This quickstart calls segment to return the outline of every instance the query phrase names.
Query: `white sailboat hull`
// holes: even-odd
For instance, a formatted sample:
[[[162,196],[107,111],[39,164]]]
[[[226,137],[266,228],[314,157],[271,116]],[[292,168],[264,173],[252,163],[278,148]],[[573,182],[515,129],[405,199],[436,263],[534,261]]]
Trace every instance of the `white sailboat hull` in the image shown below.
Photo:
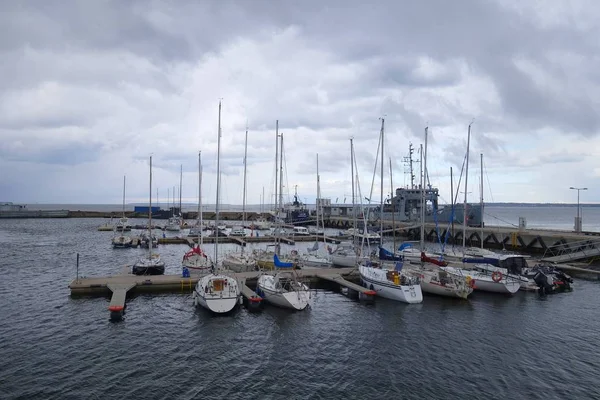
[[[226,268],[234,272],[244,272],[255,271],[257,266],[257,262],[247,257],[229,256],[223,260],[222,265]]]
[[[421,303],[423,300],[422,290],[420,284],[412,285],[405,285],[395,284],[385,278],[386,271],[379,269],[370,267],[360,266],[359,270],[361,278],[368,288],[376,291],[377,296],[383,297],[388,299],[412,304]]]
[[[286,291],[276,286],[274,277],[269,275],[263,275],[259,277],[257,286],[266,301],[273,305],[284,308],[296,310],[300,311],[305,309],[312,303],[312,296],[310,290],[306,285],[302,284],[300,290]]]
[[[210,274],[200,279],[197,284],[194,291],[194,301],[197,306],[200,306],[214,313],[223,314],[232,311],[239,303],[240,294],[238,285],[235,279],[225,275],[220,275]],[[216,281],[227,282],[220,287],[215,284]]]
[[[495,282],[490,275],[486,275],[473,270],[469,270],[463,269],[461,273],[466,276],[470,276],[474,281],[474,289],[477,290],[495,293],[514,294],[520,289],[520,280],[509,278],[504,277],[501,281]],[[455,274],[458,268],[452,267],[442,267],[442,269]]]
[[[421,287],[423,292],[436,295],[450,297],[463,298],[467,298],[469,294],[471,294],[473,290],[471,289],[462,289],[451,286],[443,285],[439,283],[433,282],[426,278],[421,280]]]
[[[340,255],[332,254],[331,257],[331,261],[334,266],[343,267],[355,267],[357,263],[357,257],[354,255]]]
[[[497,293],[514,294],[520,289],[520,285],[519,281],[512,281],[504,282],[506,281],[494,282],[490,277],[490,280],[485,280],[479,277],[475,276],[472,278],[475,279],[475,290]]]

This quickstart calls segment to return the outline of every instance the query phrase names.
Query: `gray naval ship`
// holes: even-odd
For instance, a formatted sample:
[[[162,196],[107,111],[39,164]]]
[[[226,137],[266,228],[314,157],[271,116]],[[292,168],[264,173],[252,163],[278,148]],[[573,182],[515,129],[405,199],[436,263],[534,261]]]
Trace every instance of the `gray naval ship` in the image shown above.
[[[395,196],[385,202],[382,214],[380,206],[374,207],[369,214],[369,219],[372,223],[380,221],[381,217],[385,221],[392,221],[405,222],[409,221],[420,222],[422,198],[422,190],[420,185],[416,185],[411,188],[397,188],[395,192]],[[425,220],[428,222],[436,222],[443,226],[452,223],[462,224],[464,220],[464,204],[444,205],[439,205],[439,189],[428,186],[425,190]],[[467,212],[467,225],[477,227],[482,225],[483,210],[480,204],[468,204],[466,208]]]

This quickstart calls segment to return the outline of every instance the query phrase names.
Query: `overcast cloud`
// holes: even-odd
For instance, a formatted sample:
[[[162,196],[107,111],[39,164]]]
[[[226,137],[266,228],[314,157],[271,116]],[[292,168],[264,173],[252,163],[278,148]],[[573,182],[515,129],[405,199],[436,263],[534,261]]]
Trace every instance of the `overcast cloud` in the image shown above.
[[[197,153],[202,150],[204,169],[204,203],[215,202],[218,101],[222,99],[222,198],[225,203],[241,203],[245,128],[248,124],[248,202],[259,204],[263,186],[269,199],[273,191],[276,119],[284,135],[286,190],[292,195],[296,184],[302,200],[314,201],[316,194],[316,156],[318,152],[323,196],[341,201],[350,195],[350,136],[354,140],[362,193],[368,196],[376,155],[381,116],[386,119],[385,194],[389,192],[388,158],[392,159],[395,187],[408,183],[404,161],[410,141],[418,149],[426,124],[430,130],[428,156],[429,176],[446,200],[450,199],[450,166],[458,176],[466,151],[468,123],[472,124],[469,190],[473,202],[479,199],[479,153],[485,154],[485,200],[516,202],[575,202],[576,196],[569,186],[587,186],[590,190],[581,196],[583,202],[598,202],[600,171],[600,48],[600,6],[591,1],[509,1],[505,0],[423,1],[271,1],[37,1],[0,3],[0,170],[0,201],[52,203],[120,203],[122,177],[127,174],[127,202],[144,202],[148,196],[148,157],[153,154],[155,188],[164,202],[168,189],[179,184],[179,165],[184,168],[183,201],[197,201]]]

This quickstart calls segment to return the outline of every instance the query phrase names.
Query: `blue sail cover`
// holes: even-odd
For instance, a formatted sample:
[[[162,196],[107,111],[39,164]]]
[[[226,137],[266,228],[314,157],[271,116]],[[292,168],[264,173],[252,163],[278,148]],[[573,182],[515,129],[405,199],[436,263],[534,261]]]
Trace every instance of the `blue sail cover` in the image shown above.
[[[499,266],[499,260],[495,258],[480,257],[478,258],[473,257],[471,258],[464,258],[461,260],[465,263],[487,264],[493,265],[495,266]]]
[[[379,247],[379,259],[382,260],[401,261],[403,257],[397,256],[396,256],[391,252],[384,248],[380,246]]]
[[[275,267],[280,268],[292,268],[294,264],[292,263],[281,262],[278,257],[277,254],[274,254],[274,263]]]
[[[401,251],[408,248],[412,248],[414,247],[412,243],[406,242],[404,243],[402,243],[398,249],[400,251]]]

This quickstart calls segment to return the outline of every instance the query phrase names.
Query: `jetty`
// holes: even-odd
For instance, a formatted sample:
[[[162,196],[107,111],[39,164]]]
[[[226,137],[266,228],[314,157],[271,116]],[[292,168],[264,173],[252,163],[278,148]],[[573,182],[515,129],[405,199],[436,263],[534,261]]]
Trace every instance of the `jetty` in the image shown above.
[[[119,274],[112,276],[77,278],[68,285],[72,296],[111,296],[109,307],[111,320],[119,320],[125,313],[127,296],[132,293],[150,293],[165,292],[187,294],[192,292],[197,282],[204,275],[198,274],[190,275],[186,274],[168,275],[134,275],[130,273],[130,266],[124,266]],[[359,275],[357,268],[307,268],[296,270],[299,277],[311,283],[315,283],[322,280],[335,285],[339,288],[344,287],[348,289],[349,297],[354,297],[366,302],[373,302],[376,293],[353,282],[358,280]],[[262,304],[262,298],[256,294],[252,288],[256,286],[259,275],[264,274],[274,274],[276,271],[252,271],[237,273],[227,273],[238,281],[245,304],[250,309],[255,310]]]
[[[341,238],[324,237],[322,236],[305,235],[301,236],[281,237],[277,238],[273,236],[219,236],[219,243],[233,243],[245,247],[247,243],[274,243],[278,240],[283,243],[290,245],[293,245],[297,242],[308,242],[317,241],[338,244],[341,242]],[[195,237],[176,237],[158,238],[158,244],[187,244],[191,246],[198,242],[198,238],[194,236]],[[214,236],[202,237],[203,243],[214,243],[215,239]]]

